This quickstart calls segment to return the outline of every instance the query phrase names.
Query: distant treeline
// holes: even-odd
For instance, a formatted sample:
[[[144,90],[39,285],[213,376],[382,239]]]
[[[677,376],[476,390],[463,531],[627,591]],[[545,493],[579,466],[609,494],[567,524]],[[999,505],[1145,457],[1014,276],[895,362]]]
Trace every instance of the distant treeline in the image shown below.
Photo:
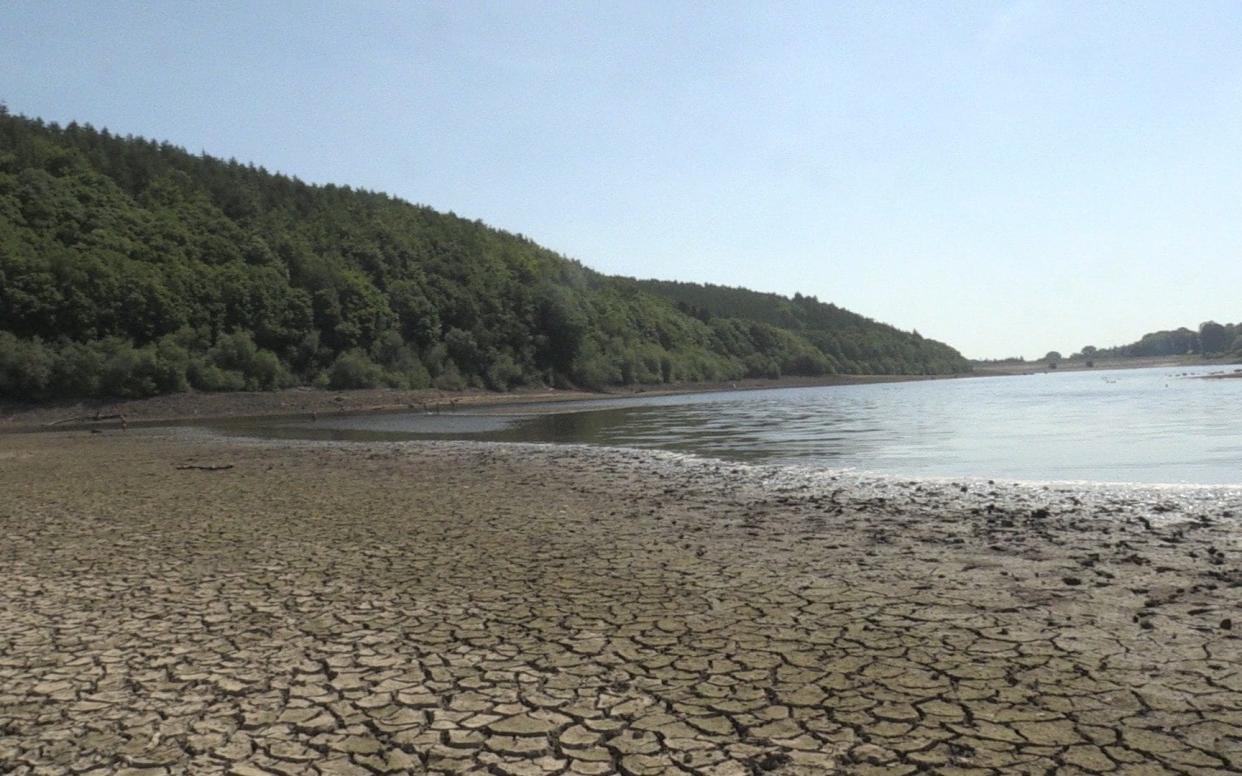
[[[303,384],[340,388],[380,386],[507,389],[526,384],[605,386],[841,373],[940,374],[970,369],[954,349],[804,296],[789,298],[737,289],[606,277],[514,234],[380,194],[333,185],[315,186],[250,165],[193,154],[172,146],[74,124],[63,127],[9,114],[0,105],[0,396],[26,400],[98,396],[133,397],[187,390],[263,390]]]
[[[1148,333],[1135,343],[1109,348],[1099,348],[1087,345],[1067,358],[1072,361],[1091,361],[1102,359],[1170,357],[1177,356],[1232,357],[1242,358],[1242,323],[1224,324],[1209,321],[1199,325],[1198,332],[1185,327]],[[1009,363],[1025,363],[1025,359],[1020,356],[1007,359],[973,361],[978,365],[1001,365]],[[1066,359],[1059,351],[1050,351],[1040,361],[1052,364]]]
[[[1220,324],[1213,321],[1201,323],[1197,332],[1185,327],[1149,333],[1136,342],[1118,347],[1100,349],[1087,347],[1074,356],[1083,358],[1149,357],[1184,355],[1222,356],[1233,354],[1242,355],[1242,324]]]

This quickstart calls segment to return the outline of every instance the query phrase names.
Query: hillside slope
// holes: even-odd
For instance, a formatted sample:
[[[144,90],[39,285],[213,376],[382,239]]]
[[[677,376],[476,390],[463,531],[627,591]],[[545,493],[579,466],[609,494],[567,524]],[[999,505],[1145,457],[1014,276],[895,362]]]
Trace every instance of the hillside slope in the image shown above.
[[[620,277],[617,282],[633,285],[641,290],[673,301],[679,310],[711,324],[720,319],[749,321],[787,331],[812,344],[827,360],[830,372],[850,374],[949,374],[964,371],[960,353],[942,343],[924,338],[916,332],[908,333],[828,303],[823,303],[814,297],[795,294],[792,298],[740,288],[662,280],[631,281]]]
[[[868,373],[927,374],[967,371],[968,363],[950,348],[808,298],[605,277],[515,234],[380,194],[337,186],[314,186],[249,165],[190,154],[180,148],[72,124],[63,128],[7,113],[0,105],[0,396],[34,400],[62,396],[141,396],[184,390],[268,389],[304,383],[341,388],[383,385],[453,389],[473,385],[505,390],[520,384],[602,385],[722,380],[785,374]],[[711,299],[690,300],[691,288],[708,289]]]

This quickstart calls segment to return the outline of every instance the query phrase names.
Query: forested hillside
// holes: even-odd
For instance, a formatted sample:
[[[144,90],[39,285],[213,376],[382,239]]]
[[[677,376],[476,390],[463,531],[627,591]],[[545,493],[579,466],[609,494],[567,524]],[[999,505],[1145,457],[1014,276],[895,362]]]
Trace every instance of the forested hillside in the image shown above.
[[[98,396],[134,397],[185,390],[255,390],[307,384],[336,388],[381,386],[458,388],[473,385],[505,390],[523,384],[602,386],[837,373],[933,374],[966,371],[969,364],[952,348],[801,296],[792,299],[740,290],[605,277],[517,235],[380,194],[337,186],[314,186],[249,165],[190,154],[180,148],[73,124],[62,128],[7,113],[0,105],[0,396],[19,399]]]
[[[956,351],[938,342],[926,339],[916,332],[908,333],[830,304],[823,303],[814,297],[797,294],[792,298],[737,288],[672,281],[617,279],[623,283],[631,283],[639,289],[673,301],[679,310],[713,325],[718,319],[753,321],[786,331],[808,342],[823,355],[831,372],[896,374],[909,373],[942,374],[963,372],[962,357]],[[730,339],[722,333],[721,341],[727,343]],[[910,365],[920,365],[918,369],[910,369]]]

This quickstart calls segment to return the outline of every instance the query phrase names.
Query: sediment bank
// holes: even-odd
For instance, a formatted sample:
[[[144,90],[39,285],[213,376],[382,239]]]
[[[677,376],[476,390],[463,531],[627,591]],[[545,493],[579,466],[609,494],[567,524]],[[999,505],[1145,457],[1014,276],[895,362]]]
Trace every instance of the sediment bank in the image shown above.
[[[845,385],[936,379],[954,379],[971,375],[912,376],[908,375],[828,375],[817,377],[790,377],[719,382],[617,387],[604,391],[526,387],[507,392],[472,389],[459,391],[383,389],[331,390],[305,387],[263,392],[175,393],[140,399],[88,400],[23,404],[0,401],[0,433],[83,427],[116,428],[123,414],[129,426],[153,426],[257,418],[284,418],[394,412],[445,412],[568,402],[606,401],[643,396],[656,396],[739,390],[754,390]],[[95,423],[95,416],[107,418]]]
[[[134,431],[5,436],[0,449],[0,770],[34,772],[255,773],[916,773],[1224,773],[1242,770],[1242,496],[1237,489],[1126,488],[890,479],[721,463],[652,452],[475,443],[320,444],[235,441],[195,432]]]

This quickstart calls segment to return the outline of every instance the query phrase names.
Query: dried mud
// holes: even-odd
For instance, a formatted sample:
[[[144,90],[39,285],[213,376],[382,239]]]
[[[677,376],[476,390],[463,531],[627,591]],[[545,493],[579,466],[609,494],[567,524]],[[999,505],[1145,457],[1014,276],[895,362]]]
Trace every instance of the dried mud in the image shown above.
[[[726,464],[632,451],[447,443],[347,445],[239,442],[199,435],[134,432],[8,436],[0,446],[0,773],[352,773],[623,774],[884,773],[1233,773],[1242,771],[1242,601],[1237,491],[1104,489],[891,480]]]

